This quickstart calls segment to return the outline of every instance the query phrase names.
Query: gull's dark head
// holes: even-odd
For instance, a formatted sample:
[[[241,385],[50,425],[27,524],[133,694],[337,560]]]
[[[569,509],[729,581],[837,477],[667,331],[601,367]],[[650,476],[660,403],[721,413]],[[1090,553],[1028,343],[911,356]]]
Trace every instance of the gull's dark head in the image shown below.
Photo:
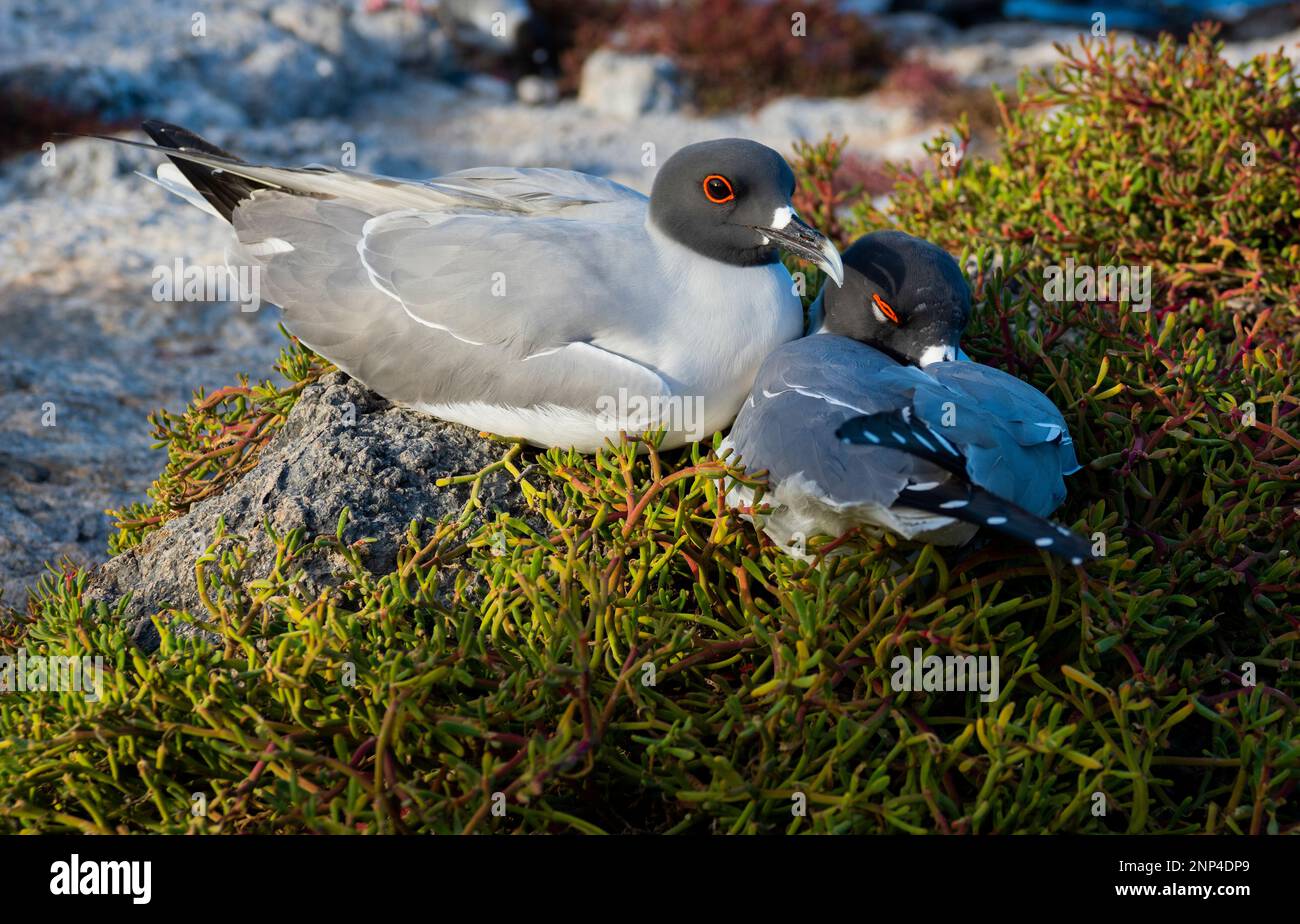
[[[842,256],[846,269],[843,287],[827,287],[822,293],[824,330],[864,342],[911,364],[924,365],[934,361],[955,359],[971,310],[971,291],[957,262],[949,253],[932,243],[899,231],[883,230],[860,237]]]
[[[792,170],[779,153],[759,143],[742,139],[722,139],[690,145],[678,151],[664,163],[655,179],[650,198],[650,219],[654,226],[671,239],[704,256],[735,266],[756,266],[776,262],[779,248],[820,266],[837,285],[843,282],[843,266],[834,245],[800,219],[790,202],[796,184]]]

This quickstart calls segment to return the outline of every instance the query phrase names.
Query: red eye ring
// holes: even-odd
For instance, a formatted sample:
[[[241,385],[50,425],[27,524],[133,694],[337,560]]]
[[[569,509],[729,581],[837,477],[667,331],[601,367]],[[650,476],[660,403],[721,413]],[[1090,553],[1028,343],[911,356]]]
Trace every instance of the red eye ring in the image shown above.
[[[714,174],[706,177],[703,182],[702,186],[704,193],[709,200],[715,204],[722,204],[731,201],[735,199],[735,194],[732,186],[727,178],[720,175]],[[716,196],[710,189],[710,184],[714,181],[718,181],[726,188],[726,195],[721,197]]]
[[[873,293],[872,298],[876,306],[889,320],[895,324],[899,324],[899,318],[892,308],[884,301],[878,293]]]

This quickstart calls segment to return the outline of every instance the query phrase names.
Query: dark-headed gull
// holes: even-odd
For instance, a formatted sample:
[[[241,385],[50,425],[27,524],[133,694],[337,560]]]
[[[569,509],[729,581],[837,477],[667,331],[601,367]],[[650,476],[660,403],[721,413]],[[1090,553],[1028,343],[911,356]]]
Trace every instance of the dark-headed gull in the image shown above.
[[[1066,498],[1063,477],[1079,468],[1063,416],[1046,396],[1014,376],[974,362],[954,361],[970,311],[970,290],[955,260],[939,247],[895,230],[863,236],[844,255],[846,277],[843,287],[828,287],[819,298],[823,307],[816,334],[780,346],[766,360],[727,440],[749,471],[768,470],[770,512],[762,526],[780,546],[799,552],[800,540],[816,534],[838,536],[855,527],[886,529],[908,538],[950,545],[965,543],[981,527],[991,528],[1080,564],[1092,556],[1086,539],[1045,519]],[[752,493],[736,487],[731,500],[739,505],[752,503]]]
[[[796,216],[790,202],[795,177],[778,153],[753,141],[729,139],[694,144],[677,151],[658,171],[649,198],[607,179],[561,169],[474,168],[419,183],[322,167],[290,168],[249,164],[179,127],[148,121],[143,127],[172,162],[159,167],[160,184],[231,223],[239,239],[227,262],[259,271],[261,292],[283,309],[286,327],[306,344],[385,397],[438,417],[540,445],[594,451],[623,430],[632,433],[666,427],[666,448],[701,438],[730,424],[768,353],[801,333],[802,311],[792,278],[777,257],[779,248],[816,263],[838,284],[844,271],[835,247]]]

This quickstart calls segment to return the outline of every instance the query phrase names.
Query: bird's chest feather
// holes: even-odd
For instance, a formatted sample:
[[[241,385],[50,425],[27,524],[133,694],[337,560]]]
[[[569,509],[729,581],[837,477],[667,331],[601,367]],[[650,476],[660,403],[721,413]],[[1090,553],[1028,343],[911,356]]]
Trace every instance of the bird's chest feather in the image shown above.
[[[759,366],[776,347],[801,335],[804,314],[790,274],[780,263],[761,266],[741,267],[707,259],[672,242],[659,239],[659,270],[670,294],[657,308],[672,318],[671,328],[679,334],[679,344],[656,344],[660,371],[684,392],[712,396],[728,408],[706,409],[706,414],[733,414],[751,387]]]
[[[702,410],[708,431],[727,428],[751,389],[762,363],[778,346],[801,335],[803,320],[802,304],[792,290],[793,280],[780,263],[771,266],[739,268],[721,266],[717,272],[701,271],[702,277],[680,303],[689,314],[682,322],[698,349],[679,357],[665,369],[684,393],[706,396]]]

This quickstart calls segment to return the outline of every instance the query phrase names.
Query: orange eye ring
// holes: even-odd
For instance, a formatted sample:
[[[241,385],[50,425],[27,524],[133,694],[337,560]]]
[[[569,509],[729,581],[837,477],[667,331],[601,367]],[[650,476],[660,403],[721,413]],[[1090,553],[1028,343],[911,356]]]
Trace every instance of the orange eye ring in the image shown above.
[[[872,298],[879,311],[887,317],[893,324],[899,324],[899,318],[893,309],[882,299],[878,293],[873,293]]]
[[[725,176],[714,174],[706,177],[703,182],[702,186],[704,193],[709,200],[715,204],[723,204],[735,199],[735,194],[732,186]],[[726,194],[720,197],[710,190],[710,185],[716,181],[721,184],[725,189]]]

